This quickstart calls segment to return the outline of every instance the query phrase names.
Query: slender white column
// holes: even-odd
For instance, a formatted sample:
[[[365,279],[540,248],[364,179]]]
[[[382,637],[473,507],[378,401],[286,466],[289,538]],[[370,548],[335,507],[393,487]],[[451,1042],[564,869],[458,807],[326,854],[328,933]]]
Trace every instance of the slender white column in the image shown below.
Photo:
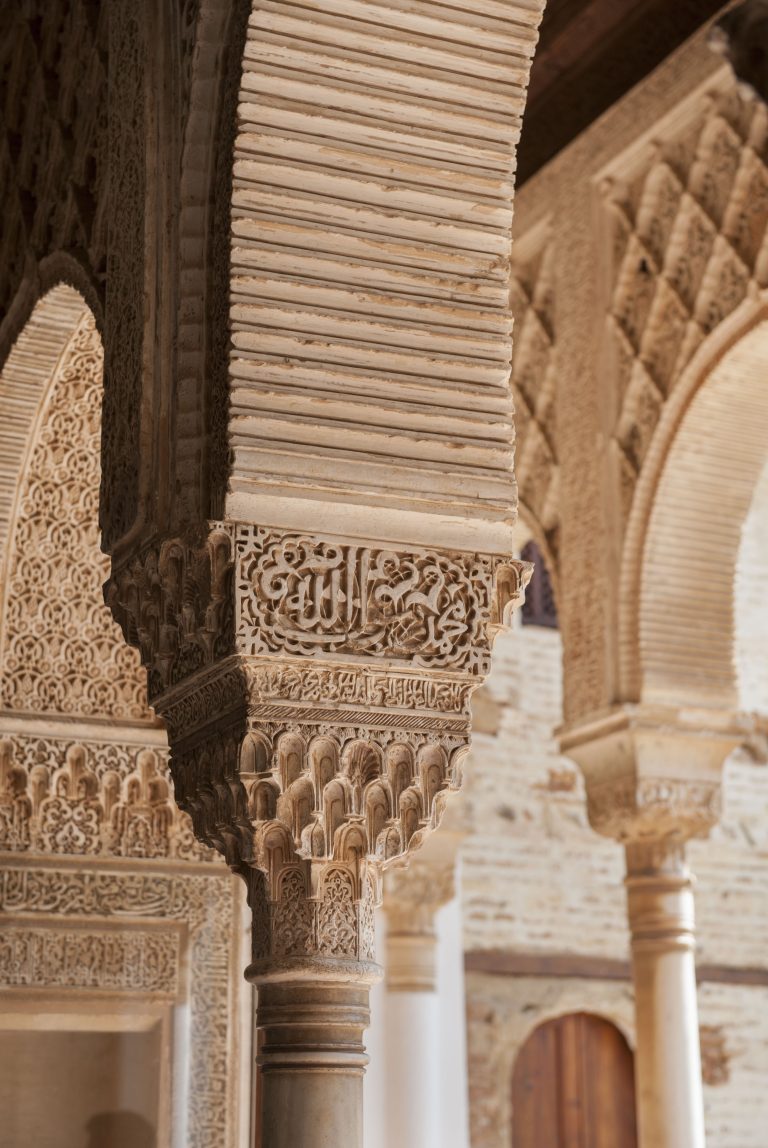
[[[408,869],[392,873],[386,881],[384,906],[387,918],[385,969],[387,995],[386,1036],[386,1086],[388,1096],[396,1099],[388,1108],[388,1140],[400,1148],[443,1148],[441,1069],[441,1019],[437,980],[438,968],[438,941],[435,924],[436,913],[454,894],[455,851],[460,837],[446,832],[434,858],[425,847],[425,855],[412,859]]]
[[[433,989],[390,990],[387,995],[386,1036],[386,1083],[389,1100],[388,1111],[389,1142],[399,1148],[441,1148],[440,1032],[439,997]]]
[[[693,885],[681,843],[656,842],[627,845],[627,889],[635,998],[637,1042],[636,1057],[637,1100],[640,1148],[704,1148],[705,1142],[699,1034],[696,991]]]

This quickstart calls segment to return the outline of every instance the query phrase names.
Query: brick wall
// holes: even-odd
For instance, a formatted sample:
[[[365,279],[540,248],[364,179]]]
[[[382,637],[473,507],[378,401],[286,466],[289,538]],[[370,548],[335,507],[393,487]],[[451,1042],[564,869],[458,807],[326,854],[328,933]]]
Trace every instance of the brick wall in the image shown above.
[[[561,720],[561,648],[557,631],[520,626],[497,641],[491,678],[476,698],[473,750],[466,769],[464,805],[469,833],[463,849],[464,950],[503,950],[514,953],[566,954],[626,960],[628,956],[622,850],[588,828],[582,782],[575,766],[557,753],[554,732]],[[613,1019],[632,1039],[632,1000],[629,982],[563,977],[518,977],[468,972],[467,1003],[472,1148],[510,1148],[510,1085],[515,1055],[532,1028],[552,1016],[585,1009]],[[689,856],[698,881],[699,960],[714,965],[768,967],[768,768],[735,754],[726,767],[724,817],[708,842],[692,842]],[[765,1148],[768,1097],[760,1084],[768,1072],[768,988],[706,982],[700,989],[700,1012],[705,1054],[705,1100],[709,1144],[714,1148]],[[755,601],[742,606],[757,613]]]

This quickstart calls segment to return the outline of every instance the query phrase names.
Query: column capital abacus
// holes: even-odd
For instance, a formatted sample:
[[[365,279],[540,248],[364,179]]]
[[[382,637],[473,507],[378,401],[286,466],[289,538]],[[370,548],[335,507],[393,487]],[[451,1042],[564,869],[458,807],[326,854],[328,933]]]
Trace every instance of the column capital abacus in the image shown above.
[[[589,822],[595,830],[626,845],[659,842],[683,842],[691,838],[706,836],[720,817],[722,768],[728,755],[752,735],[752,723],[745,715],[714,711],[685,711],[657,706],[623,705],[598,718],[560,732],[561,751],[577,761],[585,778]]]

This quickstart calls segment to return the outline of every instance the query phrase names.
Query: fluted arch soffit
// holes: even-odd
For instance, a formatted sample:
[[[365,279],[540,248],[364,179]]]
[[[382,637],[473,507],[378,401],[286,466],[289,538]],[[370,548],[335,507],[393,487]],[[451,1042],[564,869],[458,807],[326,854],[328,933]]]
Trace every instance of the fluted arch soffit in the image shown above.
[[[768,307],[765,300],[744,304],[701,348],[665,409],[649,449],[633,505],[624,548],[621,593],[621,660],[623,698],[656,704],[737,710],[741,705],[736,654],[735,588],[744,527],[768,456]]]

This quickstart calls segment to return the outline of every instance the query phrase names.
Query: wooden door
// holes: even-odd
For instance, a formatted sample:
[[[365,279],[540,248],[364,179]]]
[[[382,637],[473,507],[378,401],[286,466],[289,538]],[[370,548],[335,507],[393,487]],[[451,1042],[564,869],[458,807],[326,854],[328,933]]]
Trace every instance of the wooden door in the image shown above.
[[[637,1148],[633,1055],[620,1031],[605,1019],[584,1012],[557,1018],[542,1025],[533,1032],[518,1054],[512,1080],[512,1148]]]

